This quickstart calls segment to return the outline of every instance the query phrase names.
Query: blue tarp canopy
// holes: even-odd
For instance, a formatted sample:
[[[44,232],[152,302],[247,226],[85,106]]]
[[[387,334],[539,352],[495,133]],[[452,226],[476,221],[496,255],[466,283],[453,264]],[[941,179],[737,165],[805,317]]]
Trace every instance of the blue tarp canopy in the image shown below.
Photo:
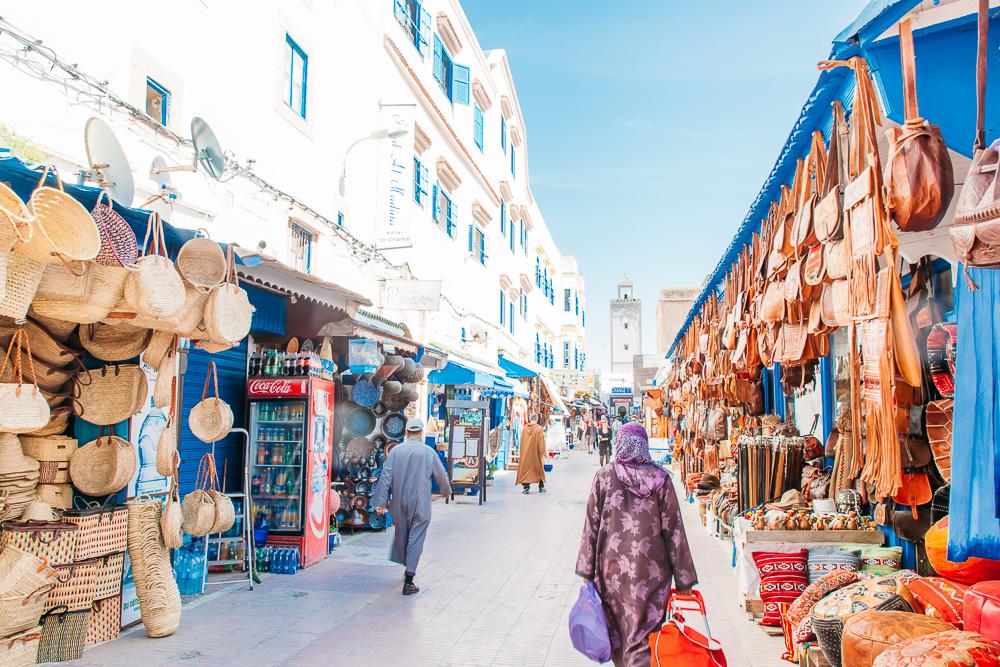
[[[514,378],[530,378],[537,377],[537,373],[499,355],[498,358],[498,364],[506,373],[507,377]]]
[[[450,385],[472,385],[489,388],[493,388],[498,380],[497,376],[470,368],[455,361],[449,361],[444,368],[431,371],[427,377],[428,383]],[[508,383],[507,388],[513,389]]]

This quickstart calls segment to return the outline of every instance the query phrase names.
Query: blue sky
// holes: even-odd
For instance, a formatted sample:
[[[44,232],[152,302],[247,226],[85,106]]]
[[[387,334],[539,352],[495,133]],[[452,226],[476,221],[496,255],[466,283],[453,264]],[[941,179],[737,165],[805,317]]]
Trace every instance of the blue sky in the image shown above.
[[[718,259],[762,185],[817,78],[816,63],[828,55],[832,38],[858,14],[867,0],[769,0],[765,2],[645,0],[607,2],[556,0],[461,0],[483,49],[504,48],[508,53],[527,127],[529,167],[533,192],[562,251],[578,255],[587,283],[590,366],[605,369],[609,358],[609,304],[620,276],[629,274],[643,303],[644,353],[655,353],[655,301],[660,287],[699,285]]]

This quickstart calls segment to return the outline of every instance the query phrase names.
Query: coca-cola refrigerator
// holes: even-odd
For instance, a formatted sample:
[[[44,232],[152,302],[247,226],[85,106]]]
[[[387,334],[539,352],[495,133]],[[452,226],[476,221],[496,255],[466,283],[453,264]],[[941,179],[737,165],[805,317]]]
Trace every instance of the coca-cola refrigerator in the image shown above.
[[[329,531],[329,495],[330,491],[334,400],[334,382],[312,377],[253,377],[248,382],[251,445],[249,458],[252,506],[255,523],[262,511],[269,525],[268,545],[298,546],[302,568],[320,562],[327,554]]]

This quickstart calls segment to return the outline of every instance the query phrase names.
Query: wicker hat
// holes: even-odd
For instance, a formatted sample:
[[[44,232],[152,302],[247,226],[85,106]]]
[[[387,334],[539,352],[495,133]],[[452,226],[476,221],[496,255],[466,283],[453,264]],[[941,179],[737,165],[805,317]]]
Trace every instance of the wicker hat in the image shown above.
[[[807,506],[807,503],[799,490],[793,489],[788,489],[781,497],[779,501],[767,505],[768,508],[781,509],[795,509]]]
[[[39,462],[24,455],[19,440],[13,433],[0,433],[0,475],[12,476],[16,473],[37,473],[39,466]]]
[[[21,523],[32,522],[50,522],[56,520],[56,516],[51,506],[43,500],[37,499],[28,504],[25,508],[19,520]]]

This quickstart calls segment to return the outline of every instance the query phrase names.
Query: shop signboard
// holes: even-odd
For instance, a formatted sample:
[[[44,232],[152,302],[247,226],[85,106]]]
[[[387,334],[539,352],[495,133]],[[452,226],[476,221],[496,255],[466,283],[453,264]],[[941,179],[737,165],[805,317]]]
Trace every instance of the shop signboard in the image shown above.
[[[440,311],[441,281],[433,280],[384,280],[383,307],[389,309],[408,311]]]
[[[613,386],[610,390],[611,396],[616,397],[631,397],[633,392],[632,387],[628,386]]]
[[[263,378],[253,378],[248,381],[247,391],[250,396],[264,398],[271,397],[304,396],[308,394],[309,379]]]
[[[412,171],[414,167],[413,154],[414,106],[386,105],[381,112],[381,126],[392,132],[402,130],[407,133],[399,137],[388,137],[378,140],[378,172],[376,180],[378,191],[378,204],[376,226],[376,247],[380,249],[412,248],[411,221],[416,214],[412,196],[407,196],[414,184]]]

